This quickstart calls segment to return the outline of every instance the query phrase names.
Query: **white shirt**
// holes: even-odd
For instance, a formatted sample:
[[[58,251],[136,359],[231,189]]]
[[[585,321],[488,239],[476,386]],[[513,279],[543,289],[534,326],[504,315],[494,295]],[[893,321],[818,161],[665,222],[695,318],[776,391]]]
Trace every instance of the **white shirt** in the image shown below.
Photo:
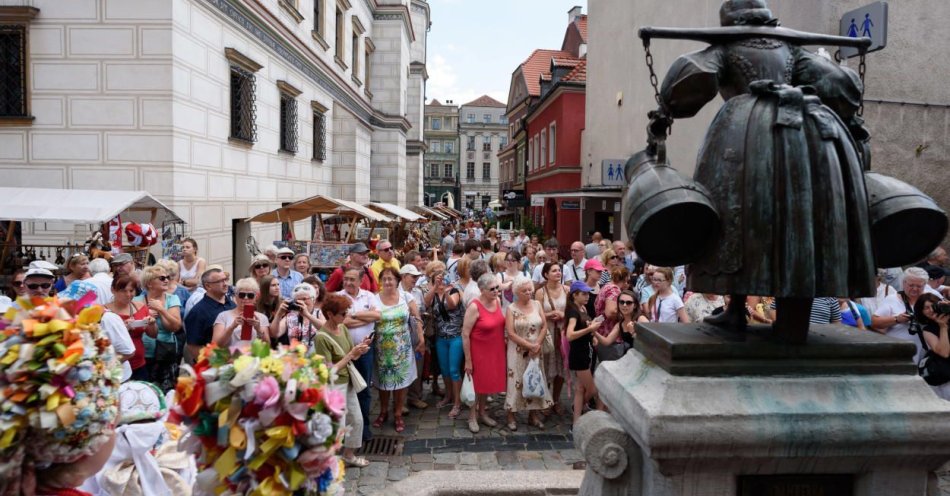
[[[132,355],[135,351],[135,347],[124,321],[116,314],[112,312],[105,312],[102,316],[100,323],[102,329],[110,340],[116,354],[123,355]],[[122,369],[122,373],[121,382],[128,381],[132,374],[132,370],[129,361],[126,360],[121,363]]]
[[[236,314],[229,310],[219,313],[214,322],[215,325],[220,324],[226,328],[232,324],[236,318]],[[250,344],[251,340],[245,341],[241,339],[242,326],[236,326],[232,333],[229,345],[232,347],[244,344]],[[269,320],[265,315],[259,312],[255,312],[255,318],[259,321],[262,332],[268,332]],[[252,339],[255,338],[256,331],[252,327],[251,332]]]
[[[350,295],[343,289],[336,294],[342,295],[350,299],[352,304],[348,313],[351,314],[358,312],[370,311],[374,310],[378,311],[381,307],[381,303],[377,295],[364,289],[360,289],[358,294],[355,298]],[[362,342],[375,329],[375,323],[371,323],[360,326],[348,327],[351,338],[354,343]]]
[[[462,297],[463,307],[467,309],[469,304],[476,299],[481,295],[481,291],[478,287],[477,283],[472,279],[464,289]]]
[[[112,302],[114,299],[111,288],[113,280],[112,276],[108,273],[98,273],[85,281],[94,285],[97,296],[96,304],[101,305],[105,305]]]
[[[573,259],[572,259],[563,266],[562,273],[562,282],[567,284],[575,280],[584,281],[586,278],[586,273],[584,268],[587,261],[586,257],[577,264],[576,265]]]
[[[674,290],[670,295],[662,298],[657,296],[654,303],[654,307],[651,309],[651,313],[656,314],[658,311],[659,315],[658,322],[678,322],[677,311],[685,306],[678,294]]]
[[[874,315],[881,317],[892,317],[906,313],[907,309],[901,297],[896,291],[885,298],[879,307],[875,310]],[[909,333],[909,323],[895,323],[886,330],[886,335],[899,339],[915,343],[917,349],[917,353],[914,358],[914,364],[918,361],[921,354],[921,346],[918,338]]]
[[[542,270],[544,264],[538,263],[535,267],[532,274],[532,281],[536,284],[541,284],[543,281]]]
[[[886,297],[897,292],[897,291],[882,281],[877,287],[875,297],[867,297],[859,298],[857,302],[866,308],[869,313],[873,315],[878,307],[880,307]]]
[[[192,308],[203,298],[206,293],[206,291],[203,287],[199,285],[191,295],[185,304],[184,309],[184,313],[182,316],[182,318],[186,317]]]

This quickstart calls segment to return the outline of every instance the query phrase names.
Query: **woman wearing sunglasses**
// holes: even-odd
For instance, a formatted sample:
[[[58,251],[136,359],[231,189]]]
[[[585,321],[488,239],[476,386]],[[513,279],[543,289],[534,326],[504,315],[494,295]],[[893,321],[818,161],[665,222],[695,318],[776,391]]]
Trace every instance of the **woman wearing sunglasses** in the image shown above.
[[[620,256],[615,253],[613,249],[606,249],[601,255],[601,262],[605,269],[602,274],[600,280],[600,285],[605,285],[611,281],[611,271],[615,268],[624,267],[623,261]]]
[[[248,272],[249,276],[255,279],[262,288],[264,288],[263,280],[265,276],[270,276],[273,266],[269,258],[266,255],[260,254],[254,257],[249,265]]]
[[[478,277],[477,284],[481,294],[467,307],[462,328],[463,348],[465,359],[464,373],[472,377],[477,402],[471,406],[468,426],[471,432],[475,433],[479,432],[479,421],[489,427],[494,427],[498,424],[487,412],[487,396],[507,391],[506,372],[505,317],[499,299],[500,288],[492,274],[486,273]]]
[[[677,322],[686,323],[690,322],[681,298],[672,288],[673,272],[670,267],[656,267],[651,281],[654,291],[647,303],[647,314],[639,317],[642,322]]]
[[[639,312],[639,304],[634,293],[629,290],[624,290],[619,295],[617,301],[618,316],[616,323],[606,336],[595,336],[595,345],[609,345],[617,343],[618,336],[625,345],[626,349],[632,348],[635,336],[636,336],[635,325],[637,321]]]
[[[244,317],[246,306],[256,307],[260,291],[258,283],[252,278],[245,278],[238,281],[235,286],[235,296],[236,308],[222,312],[218,315],[214,323],[212,340],[220,347],[232,347],[248,343],[254,339],[259,339],[265,342],[270,343],[270,324],[266,315],[255,310],[253,319]],[[249,339],[243,339],[244,324],[249,324],[250,328],[248,335]]]
[[[157,321],[158,335],[154,339],[147,335],[142,337],[145,348],[146,363],[152,381],[165,392],[175,387],[178,374],[178,366],[182,358],[178,350],[178,341],[184,339],[180,310],[182,304],[177,295],[167,294],[169,278],[164,270],[157,265],[144,268],[140,276],[140,283],[145,292],[132,301],[144,303],[149,309],[149,316]]]
[[[11,290],[6,294],[13,300],[19,297],[25,297],[27,294],[27,289],[25,285],[26,269],[17,269],[14,273],[11,279]]]

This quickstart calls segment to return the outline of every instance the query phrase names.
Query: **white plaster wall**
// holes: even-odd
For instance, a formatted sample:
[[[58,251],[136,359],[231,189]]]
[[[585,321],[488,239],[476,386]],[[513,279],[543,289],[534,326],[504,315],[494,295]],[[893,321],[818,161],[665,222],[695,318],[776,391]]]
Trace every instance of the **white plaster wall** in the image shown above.
[[[407,181],[409,180],[407,168],[407,160],[405,152],[406,142],[405,136],[400,130],[384,129],[378,129],[372,133],[372,147],[373,151],[371,159],[372,176],[371,185],[371,199],[379,201],[402,205],[406,204]],[[392,153],[392,150],[402,150],[402,153]]]

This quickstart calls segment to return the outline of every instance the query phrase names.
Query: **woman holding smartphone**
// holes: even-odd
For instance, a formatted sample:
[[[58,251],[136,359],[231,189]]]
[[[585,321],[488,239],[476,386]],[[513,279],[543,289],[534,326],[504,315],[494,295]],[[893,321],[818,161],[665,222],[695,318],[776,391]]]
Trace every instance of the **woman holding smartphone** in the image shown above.
[[[569,369],[575,374],[573,406],[573,422],[577,421],[583,412],[583,407],[598,394],[594,383],[591,369],[593,362],[593,347],[594,335],[604,322],[604,316],[599,316],[592,320],[588,314],[586,307],[592,289],[585,283],[581,281],[574,281],[571,285],[567,303],[565,309],[565,316],[566,324],[565,333],[570,346],[568,360]],[[597,402],[598,408],[604,408],[598,397]]]
[[[235,286],[236,305],[234,309],[221,312],[214,321],[212,340],[220,346],[225,347],[232,347],[248,343],[255,338],[270,343],[271,338],[268,318],[262,313],[256,311],[256,302],[259,296],[259,286],[256,280],[252,278],[245,278],[238,281]]]
[[[125,323],[133,343],[135,351],[129,361],[132,372],[131,380],[150,381],[151,377],[146,363],[143,336],[147,335],[154,340],[158,335],[158,329],[155,319],[149,315],[148,308],[143,304],[132,301],[134,297],[138,292],[138,286],[131,276],[122,274],[116,277],[113,281],[111,287],[114,301],[105,305],[106,309],[118,315]]]

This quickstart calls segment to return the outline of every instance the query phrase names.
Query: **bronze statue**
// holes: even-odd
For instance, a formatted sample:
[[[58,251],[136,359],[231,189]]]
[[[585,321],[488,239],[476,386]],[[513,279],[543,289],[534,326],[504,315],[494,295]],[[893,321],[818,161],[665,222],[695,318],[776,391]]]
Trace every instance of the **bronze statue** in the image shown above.
[[[725,312],[707,321],[742,335],[746,325],[745,295],[775,295],[777,304],[776,334],[789,342],[804,343],[813,298],[825,296],[855,297],[875,294],[875,259],[864,174],[870,163],[867,132],[857,112],[862,103],[863,82],[855,72],[807,50],[801,45],[823,43],[867,47],[867,41],[781,29],[764,0],[725,0],[720,11],[721,28],[696,29],[646,28],[640,30],[647,46],[651,37],[695,39],[711,43],[708,48],[680,56],[672,65],[659,90],[657,111],[651,113],[651,152],[663,153],[663,139],[673,119],[691,117],[718,94],[726,101],[710,125],[694,173],[695,190],[710,197],[719,220],[711,239],[689,261],[688,289],[697,292],[733,295]],[[632,211],[644,203],[642,187],[649,182],[642,173],[627,172],[633,179],[626,198],[631,213],[627,218],[636,248],[650,244],[642,223]]]

